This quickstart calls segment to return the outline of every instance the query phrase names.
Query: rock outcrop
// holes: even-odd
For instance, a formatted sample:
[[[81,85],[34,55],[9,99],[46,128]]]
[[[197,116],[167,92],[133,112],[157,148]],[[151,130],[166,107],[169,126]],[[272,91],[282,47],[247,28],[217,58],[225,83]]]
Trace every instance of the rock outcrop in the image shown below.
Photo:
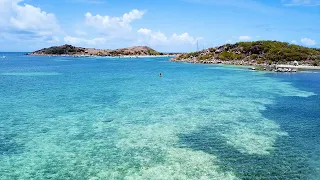
[[[138,46],[132,47],[113,50],[106,50],[91,48],[76,47],[71,45],[64,45],[60,46],[56,46],[48,48],[46,48],[33,52],[32,52],[27,55],[46,56],[50,56],[48,55],[57,56],[61,55],[80,56],[146,56],[165,55],[162,53],[158,52],[151,48],[146,46]]]

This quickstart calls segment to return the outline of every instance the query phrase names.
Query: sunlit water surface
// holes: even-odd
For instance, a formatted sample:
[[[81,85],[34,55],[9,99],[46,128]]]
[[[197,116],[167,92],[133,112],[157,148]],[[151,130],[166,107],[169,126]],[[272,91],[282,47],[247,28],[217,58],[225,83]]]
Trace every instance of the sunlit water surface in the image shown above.
[[[320,179],[320,74],[315,72],[291,74],[283,74],[256,72],[241,68],[221,66],[200,65],[168,62],[168,58],[143,58],[137,59],[99,58],[45,57],[29,57],[19,53],[6,53],[7,59],[0,59],[0,180],[25,179],[122,179],[126,180],[141,179],[288,179]],[[162,72],[162,79],[157,75]]]

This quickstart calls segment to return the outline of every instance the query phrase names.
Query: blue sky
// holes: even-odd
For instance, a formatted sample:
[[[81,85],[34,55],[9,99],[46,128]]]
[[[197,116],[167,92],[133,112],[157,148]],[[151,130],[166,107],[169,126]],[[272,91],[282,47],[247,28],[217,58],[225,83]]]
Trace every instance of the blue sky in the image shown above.
[[[312,47],[320,48],[320,0],[152,0],[51,0],[0,0],[0,51],[31,51],[55,45],[70,44],[77,46],[111,49],[139,45],[146,45],[163,52],[178,52],[195,51],[199,41],[199,48],[204,48],[242,41],[269,40],[277,40]]]

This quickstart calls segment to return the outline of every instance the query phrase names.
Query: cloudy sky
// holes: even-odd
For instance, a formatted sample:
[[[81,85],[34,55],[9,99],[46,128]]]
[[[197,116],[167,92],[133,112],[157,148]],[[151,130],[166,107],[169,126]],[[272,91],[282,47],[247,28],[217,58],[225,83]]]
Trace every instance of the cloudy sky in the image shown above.
[[[159,51],[170,52],[195,51],[198,40],[200,49],[214,46],[241,41],[268,40],[278,40],[311,47],[320,47],[320,0],[0,0],[0,51],[20,51],[27,52],[55,45],[70,44],[79,46],[109,49],[139,45],[147,45]]]

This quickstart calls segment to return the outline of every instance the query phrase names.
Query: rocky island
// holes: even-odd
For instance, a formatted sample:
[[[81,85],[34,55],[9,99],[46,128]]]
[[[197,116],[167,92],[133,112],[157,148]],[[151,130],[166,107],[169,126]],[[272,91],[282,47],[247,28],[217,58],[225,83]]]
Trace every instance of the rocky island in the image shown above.
[[[127,48],[123,48],[114,50],[107,50],[91,48],[76,47],[71,45],[64,45],[60,46],[56,46],[48,48],[46,48],[36,51],[27,54],[27,55],[40,56],[158,56],[173,55],[171,54],[167,54],[155,51],[155,50],[149,47],[145,46],[136,46]]]
[[[233,44],[226,44],[218,47],[205,49],[201,51],[183,54],[177,56],[170,61],[183,62],[195,63],[216,64],[226,64],[235,65],[252,66],[252,69],[270,70],[273,71],[290,71],[296,68],[292,68],[292,67],[309,69],[307,68],[316,69],[320,69],[320,49],[310,48],[305,47],[284,42],[272,41],[257,41],[253,42],[241,42]]]

